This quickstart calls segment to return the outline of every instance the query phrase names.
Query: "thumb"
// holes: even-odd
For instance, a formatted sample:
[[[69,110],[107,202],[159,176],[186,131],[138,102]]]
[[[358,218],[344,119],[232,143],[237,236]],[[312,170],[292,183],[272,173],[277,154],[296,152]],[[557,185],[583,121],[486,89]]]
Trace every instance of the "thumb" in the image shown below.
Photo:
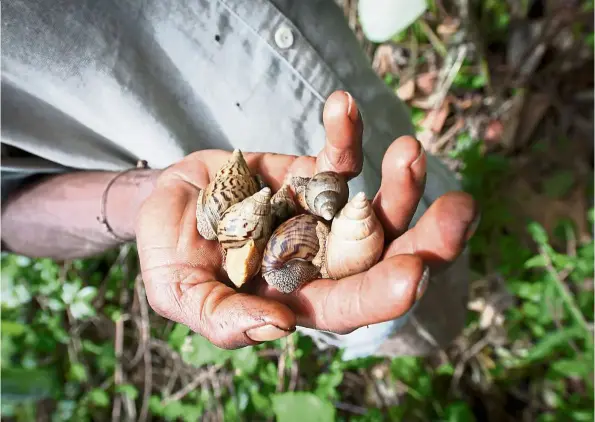
[[[267,341],[275,340],[289,335],[295,331],[296,319],[292,311],[286,306],[273,300],[236,292],[234,289],[218,281],[202,281],[192,285],[197,274],[182,277],[183,283],[176,285],[165,283],[154,283],[150,277],[146,283],[147,298],[151,306],[156,312],[165,317],[188,326],[193,331],[200,334],[216,346],[223,349],[234,349]]]
[[[328,99],[323,110],[323,120],[326,133],[326,142],[324,147],[317,157],[316,164],[316,172],[334,171],[348,178],[353,178],[359,174],[363,165],[362,137],[363,133],[363,123],[355,101],[349,93],[342,91],[335,91]]]

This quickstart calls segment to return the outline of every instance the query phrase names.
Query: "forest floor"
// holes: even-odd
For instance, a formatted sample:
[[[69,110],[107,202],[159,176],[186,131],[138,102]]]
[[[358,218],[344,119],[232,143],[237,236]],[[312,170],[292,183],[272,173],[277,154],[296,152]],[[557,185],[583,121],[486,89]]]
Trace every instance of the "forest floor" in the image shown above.
[[[318,351],[308,338],[295,334],[282,340],[236,351],[221,351],[185,327],[157,316],[147,305],[134,246],[127,246],[95,259],[58,262],[2,255],[2,420],[75,421],[135,420],[328,422],[333,421],[488,421],[593,421],[593,258],[593,2],[485,1],[467,11],[441,0],[430,3],[427,14],[389,42],[377,46],[364,39],[355,17],[355,0],[344,0],[345,13],[379,76],[411,107],[419,138],[429,152],[442,158],[481,205],[482,221],[470,244],[473,272],[467,327],[450,347],[426,358],[373,358],[342,362],[338,350]],[[532,3],[528,11],[519,5]]]

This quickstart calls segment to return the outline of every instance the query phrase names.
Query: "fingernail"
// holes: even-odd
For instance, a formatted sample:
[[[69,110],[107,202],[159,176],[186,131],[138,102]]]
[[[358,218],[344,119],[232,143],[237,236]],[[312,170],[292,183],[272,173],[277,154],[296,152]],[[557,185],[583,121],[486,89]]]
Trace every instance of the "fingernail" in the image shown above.
[[[422,143],[418,140],[417,140],[420,150],[418,155],[414,161],[412,162],[410,167],[412,168],[416,166],[416,164],[420,162],[425,155],[425,148],[424,148]]]
[[[277,327],[273,325],[266,325],[260,327],[254,328],[247,331],[246,330],[246,334],[251,340],[259,342],[276,340],[280,338],[285,337],[293,333],[293,330],[289,331],[284,330]]]
[[[352,122],[356,123],[358,119],[359,115],[359,112],[356,104],[355,103],[351,94],[345,91],[346,96],[348,101],[347,112],[348,117]]]
[[[425,266],[420,280],[418,284],[416,296],[416,301],[418,301],[422,298],[426,291],[429,284],[430,272],[429,267]]]
[[[473,221],[467,230],[466,235],[466,241],[468,241],[472,238],[476,231],[480,223],[481,219],[481,215],[478,211]]]
[[[425,156],[425,150],[421,142],[418,140],[420,150],[418,155],[415,160],[411,163],[410,167],[415,179],[420,187],[422,187],[426,184],[427,173],[423,164],[423,160]]]

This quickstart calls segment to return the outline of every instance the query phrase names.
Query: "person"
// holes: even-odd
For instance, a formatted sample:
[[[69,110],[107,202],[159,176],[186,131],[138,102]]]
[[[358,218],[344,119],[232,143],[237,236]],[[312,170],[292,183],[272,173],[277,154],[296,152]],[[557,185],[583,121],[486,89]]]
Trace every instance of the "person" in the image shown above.
[[[59,260],[91,256],[136,240],[149,305],[160,315],[188,326],[220,348],[237,348],[282,338],[297,330],[312,337],[319,348],[341,347],[344,359],[372,356],[424,355],[449,344],[464,325],[469,271],[465,245],[477,224],[479,213],[473,198],[462,192],[454,176],[416,140],[407,109],[375,74],[339,7],[333,1],[243,0],[104,0],[8,0],[2,3],[2,251],[36,257],[48,257]],[[198,193],[236,148],[242,150],[250,167],[276,191],[288,174],[306,176],[322,170],[335,170],[349,179],[350,194],[365,191],[385,229],[387,247],[380,262],[367,272],[340,280],[315,280],[289,296],[262,287],[250,292],[237,291],[223,282],[222,257],[214,242],[201,239],[196,230],[195,210]]]

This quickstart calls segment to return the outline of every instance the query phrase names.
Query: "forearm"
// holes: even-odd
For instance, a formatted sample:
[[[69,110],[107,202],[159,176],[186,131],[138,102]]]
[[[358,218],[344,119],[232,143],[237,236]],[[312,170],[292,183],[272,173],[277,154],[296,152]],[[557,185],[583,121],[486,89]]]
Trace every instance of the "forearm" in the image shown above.
[[[102,197],[109,183],[118,174],[114,172],[80,172],[51,176],[16,192],[2,204],[2,242],[5,250],[31,257],[47,257],[55,259],[70,259],[86,257],[101,253],[125,242],[117,238],[133,241],[135,237],[135,222],[137,214],[144,200],[150,195],[160,171],[154,170],[136,169],[117,177],[107,192],[105,200],[105,218],[116,237],[110,234],[100,222]]]

